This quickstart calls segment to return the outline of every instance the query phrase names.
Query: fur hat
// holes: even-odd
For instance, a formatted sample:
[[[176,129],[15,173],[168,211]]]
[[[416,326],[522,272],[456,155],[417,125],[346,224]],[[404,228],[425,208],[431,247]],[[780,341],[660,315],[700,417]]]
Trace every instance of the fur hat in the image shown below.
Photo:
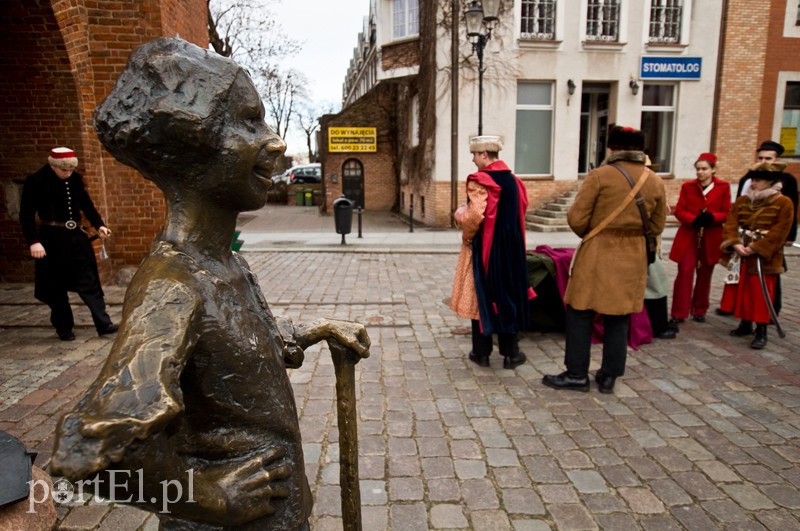
[[[712,168],[716,167],[718,158],[715,154],[708,152],[704,152],[699,155],[695,163],[702,161],[706,161]]]
[[[632,127],[625,127],[617,125],[612,125],[609,131],[607,145],[609,149],[617,151],[644,151],[644,136],[642,132]]]
[[[58,147],[52,149],[48,158],[48,162],[53,166],[67,170],[75,169],[78,164],[78,160],[73,150],[66,147]]]
[[[755,152],[766,151],[775,151],[778,157],[779,157],[784,153],[785,149],[782,145],[777,142],[770,140],[764,140]]]
[[[503,140],[500,136],[494,135],[483,135],[479,136],[470,137],[470,153],[491,152],[500,152],[503,148]]]
[[[744,178],[767,180],[765,181],[775,182],[780,180],[783,171],[786,167],[786,164],[779,162],[762,162],[754,165],[748,172]]]

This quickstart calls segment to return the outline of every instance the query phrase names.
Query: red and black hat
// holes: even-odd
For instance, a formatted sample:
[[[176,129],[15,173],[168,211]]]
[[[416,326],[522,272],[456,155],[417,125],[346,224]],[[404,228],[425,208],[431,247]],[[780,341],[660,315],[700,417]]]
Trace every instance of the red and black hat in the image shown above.
[[[642,132],[632,127],[625,127],[617,125],[612,125],[609,131],[607,145],[608,148],[616,151],[644,151],[644,136]]]
[[[53,166],[63,169],[72,169],[76,168],[78,164],[78,160],[75,153],[72,149],[65,147],[58,147],[52,149],[48,158],[48,162]]]

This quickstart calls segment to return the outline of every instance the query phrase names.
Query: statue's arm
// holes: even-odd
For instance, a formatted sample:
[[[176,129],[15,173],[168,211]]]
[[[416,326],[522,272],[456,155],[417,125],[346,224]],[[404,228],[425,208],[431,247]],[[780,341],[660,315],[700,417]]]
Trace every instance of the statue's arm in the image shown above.
[[[136,440],[142,440],[163,429],[183,408],[183,398],[180,386],[180,376],[198,339],[196,319],[202,304],[201,297],[182,282],[160,279],[149,283],[138,293],[134,291],[121,328],[103,369],[73,412],[66,415],[59,424],[53,462],[54,470],[70,478],[85,477],[122,460],[128,447]]]

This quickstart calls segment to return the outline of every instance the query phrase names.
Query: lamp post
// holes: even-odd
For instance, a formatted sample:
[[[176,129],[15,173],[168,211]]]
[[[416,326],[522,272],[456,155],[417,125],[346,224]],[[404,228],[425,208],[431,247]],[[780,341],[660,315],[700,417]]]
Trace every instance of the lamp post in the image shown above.
[[[498,15],[500,0],[483,0],[479,5],[478,0],[473,0],[464,13],[466,21],[467,35],[478,58],[478,108],[478,136],[483,134],[483,78],[484,70],[483,59],[485,46],[491,38],[493,29],[498,19]]]

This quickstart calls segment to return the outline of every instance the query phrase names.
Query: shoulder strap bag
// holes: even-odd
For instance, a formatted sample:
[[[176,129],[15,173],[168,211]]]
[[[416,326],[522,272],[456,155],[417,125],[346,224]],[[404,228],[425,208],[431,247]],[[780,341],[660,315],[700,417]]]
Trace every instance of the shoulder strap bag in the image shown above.
[[[587,235],[582,238],[575,250],[570,266],[570,275],[575,259],[582,244],[593,238],[611,223],[628,205],[636,196],[642,197],[640,196],[639,191],[646,181],[649,175],[648,173],[645,173],[639,181],[633,185],[631,190],[620,205],[599,224],[592,229]]]
[[[649,171],[645,168],[643,174],[638,183],[634,183],[633,179],[623,167],[617,164],[611,165],[622,173],[628,181],[631,187],[636,190],[636,203],[639,209],[643,225],[643,230],[646,243],[648,264],[654,263],[656,256],[658,244],[656,236],[652,231],[650,225],[649,218],[646,212],[644,204],[644,200],[639,191],[642,183],[649,175]]]

